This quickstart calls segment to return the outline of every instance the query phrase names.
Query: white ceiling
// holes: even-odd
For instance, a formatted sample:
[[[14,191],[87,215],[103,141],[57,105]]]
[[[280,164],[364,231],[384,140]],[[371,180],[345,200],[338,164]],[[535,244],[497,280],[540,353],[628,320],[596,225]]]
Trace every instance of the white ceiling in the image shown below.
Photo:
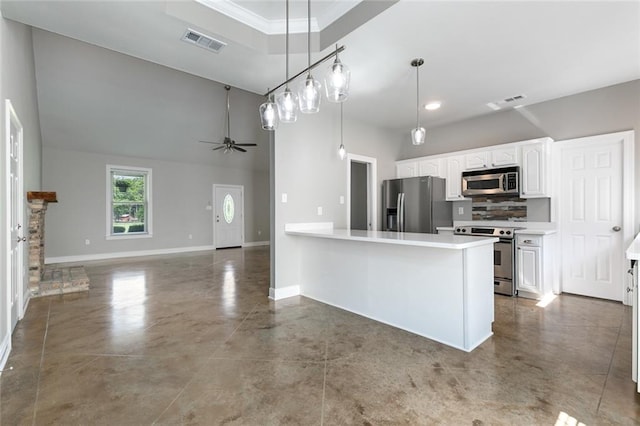
[[[410,66],[411,59],[422,56],[426,64],[420,68],[421,104],[435,99],[442,101],[442,108],[434,112],[421,111],[421,122],[426,128],[492,112],[487,103],[522,94],[526,105],[640,78],[640,2],[554,1],[507,2],[402,0],[398,1],[312,0],[311,7],[319,31],[313,35],[312,62],[330,52],[335,41],[347,47],[340,59],[352,69],[351,95],[345,106],[345,118],[353,117],[392,129],[405,130],[415,126],[415,69]],[[2,0],[2,16],[43,29],[256,93],[262,93],[282,82],[285,76],[284,37],[276,32],[268,34],[229,16],[194,1],[10,1]],[[284,1],[237,1],[232,6],[254,13],[260,21],[276,25],[284,19]],[[228,43],[221,53],[215,54],[179,41],[187,26]],[[305,34],[292,35],[291,75],[303,69],[307,62]],[[291,10],[291,21],[306,18],[306,1],[293,0]],[[324,71],[325,65],[313,73],[319,78]],[[337,13],[344,13],[340,19],[330,18]],[[345,7],[343,11],[335,13],[336,7]]]

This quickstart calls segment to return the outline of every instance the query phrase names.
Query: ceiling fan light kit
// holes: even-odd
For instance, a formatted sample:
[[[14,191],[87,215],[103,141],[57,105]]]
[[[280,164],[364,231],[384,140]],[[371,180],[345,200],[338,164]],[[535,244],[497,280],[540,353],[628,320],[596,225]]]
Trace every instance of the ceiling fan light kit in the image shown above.
[[[247,152],[247,150],[241,147],[250,146],[257,146],[257,143],[236,143],[230,136],[230,105],[229,94],[231,87],[229,86],[225,86],[225,90],[227,91],[226,106],[226,135],[222,142],[199,141],[202,143],[208,143],[210,144],[221,145],[213,149],[213,151],[221,150],[225,153],[236,151],[243,152]]]

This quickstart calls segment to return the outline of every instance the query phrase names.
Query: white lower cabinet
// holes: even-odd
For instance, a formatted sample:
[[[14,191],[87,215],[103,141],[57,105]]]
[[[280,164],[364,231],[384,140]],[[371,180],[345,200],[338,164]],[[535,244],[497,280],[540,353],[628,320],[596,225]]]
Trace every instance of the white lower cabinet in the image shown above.
[[[552,293],[554,277],[554,267],[552,255],[553,249],[553,236],[548,236],[528,234],[517,234],[516,241],[516,288],[519,296],[524,297],[539,299],[547,294]]]

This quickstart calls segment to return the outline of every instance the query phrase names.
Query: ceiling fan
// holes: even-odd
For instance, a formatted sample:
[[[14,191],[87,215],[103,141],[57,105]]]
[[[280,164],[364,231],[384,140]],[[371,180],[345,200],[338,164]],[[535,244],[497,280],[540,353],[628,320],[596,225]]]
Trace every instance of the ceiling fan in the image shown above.
[[[224,89],[227,91],[226,116],[226,135],[223,141],[221,142],[199,141],[199,142],[220,145],[220,146],[213,148],[214,151],[219,150],[224,150],[224,153],[232,152],[234,151],[247,152],[247,150],[241,147],[246,146],[257,146],[257,143],[237,143],[230,138],[230,111],[229,94],[231,87],[227,85]]]

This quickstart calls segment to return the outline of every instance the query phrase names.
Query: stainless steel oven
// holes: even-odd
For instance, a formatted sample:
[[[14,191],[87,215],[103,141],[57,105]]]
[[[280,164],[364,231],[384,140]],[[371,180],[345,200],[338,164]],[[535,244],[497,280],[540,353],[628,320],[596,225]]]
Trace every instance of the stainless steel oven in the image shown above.
[[[499,237],[499,241],[494,244],[494,292],[500,294],[511,296],[516,295],[514,277],[516,276],[515,271],[515,262],[514,231],[519,228],[509,227],[469,226],[464,226],[460,227],[456,227],[454,233],[458,235],[485,236]]]

